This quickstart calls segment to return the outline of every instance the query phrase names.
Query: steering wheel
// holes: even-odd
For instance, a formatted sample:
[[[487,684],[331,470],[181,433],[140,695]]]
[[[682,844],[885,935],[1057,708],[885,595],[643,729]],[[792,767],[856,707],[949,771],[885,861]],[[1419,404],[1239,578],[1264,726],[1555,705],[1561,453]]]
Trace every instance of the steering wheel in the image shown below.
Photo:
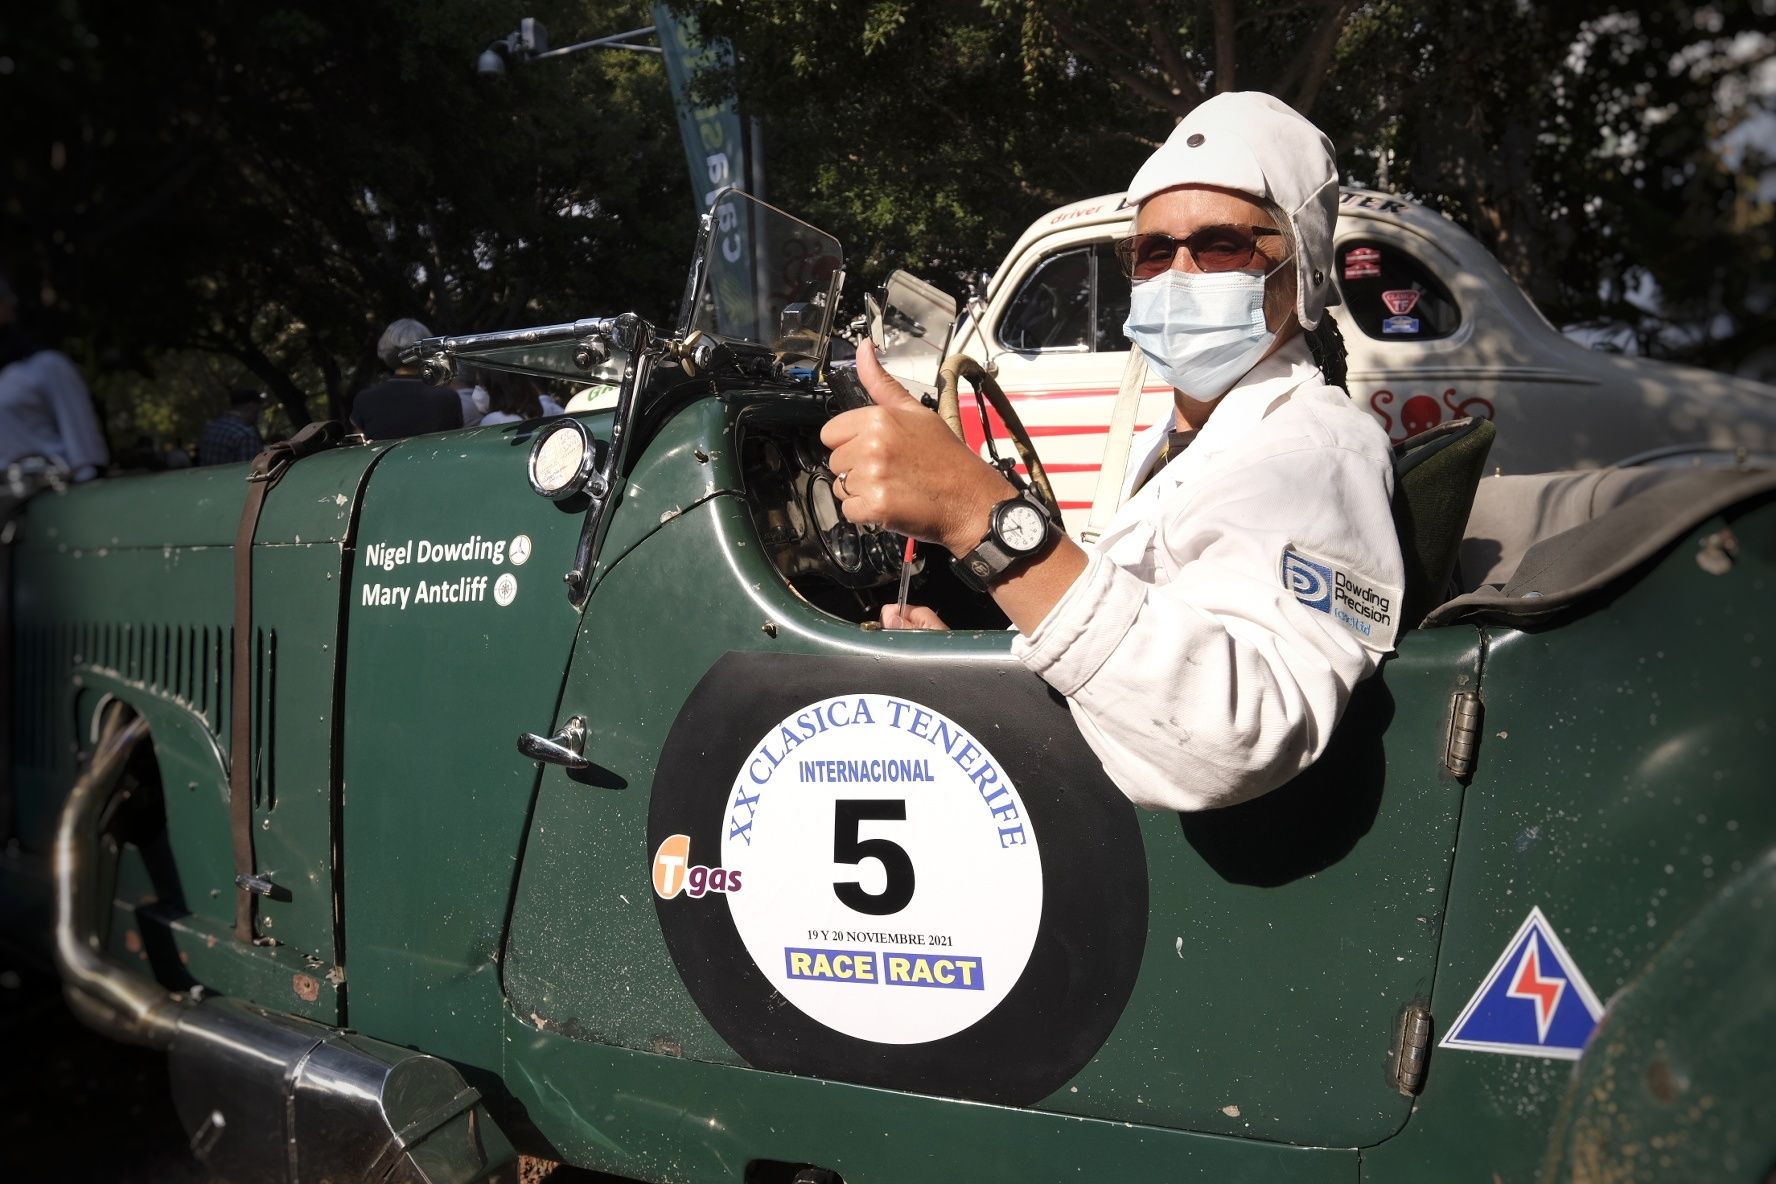
[[[984,396],[1001,418],[1028,473],[1033,486],[1057,524],[1061,521],[1060,509],[1047,473],[1037,454],[1028,431],[994,378],[976,361],[967,355],[957,354],[945,359],[940,368],[938,412],[959,440],[966,440],[960,414],[960,382],[965,378],[971,382],[979,395]]]

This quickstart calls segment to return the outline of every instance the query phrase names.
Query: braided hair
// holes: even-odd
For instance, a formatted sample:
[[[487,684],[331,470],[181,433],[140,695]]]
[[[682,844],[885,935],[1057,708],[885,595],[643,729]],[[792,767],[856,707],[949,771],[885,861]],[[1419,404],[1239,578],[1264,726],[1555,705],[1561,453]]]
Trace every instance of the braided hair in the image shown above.
[[[1303,329],[1302,333],[1314,361],[1328,385],[1345,389],[1348,395],[1346,346],[1335,321],[1328,311],[1323,311],[1319,323],[1312,329]],[[1278,276],[1288,286],[1279,290],[1275,295],[1287,297],[1290,318],[1295,316],[1296,289],[1299,282],[1300,251],[1292,220],[1284,210],[1273,201],[1266,199],[1258,202],[1282,233],[1285,249],[1291,260],[1287,275]],[[1272,295],[1267,290],[1267,301]]]
[[[1329,310],[1324,310],[1317,326],[1302,333],[1315,362],[1327,384],[1348,391],[1347,376],[1347,351],[1341,332]]]

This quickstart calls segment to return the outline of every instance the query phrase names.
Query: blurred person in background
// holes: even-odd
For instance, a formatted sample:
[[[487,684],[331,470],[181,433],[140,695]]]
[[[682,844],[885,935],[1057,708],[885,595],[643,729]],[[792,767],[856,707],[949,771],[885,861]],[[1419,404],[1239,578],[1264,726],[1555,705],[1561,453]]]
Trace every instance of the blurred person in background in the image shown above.
[[[265,403],[265,396],[261,391],[251,388],[238,388],[230,391],[228,408],[218,414],[205,425],[200,434],[196,464],[205,466],[251,461],[263,448],[265,443],[258,428],[258,422]]]
[[[490,409],[480,422],[485,425],[520,422],[526,420],[563,414],[564,410],[561,404],[544,392],[533,379],[523,375],[505,372],[491,372],[488,379]]]
[[[17,296],[4,275],[0,275],[0,471],[29,458],[40,458],[66,468],[75,482],[101,475],[110,457],[87,387],[75,365],[62,353],[50,348],[17,324]]]
[[[480,372],[472,366],[458,364],[456,373],[446,384],[457,393],[461,406],[464,428],[479,425],[490,407],[490,398],[488,390],[482,382]]]
[[[155,447],[151,437],[146,434],[138,434],[130,446],[118,449],[113,456],[112,467],[114,472],[134,472],[157,471],[164,467],[162,452]]]
[[[418,434],[456,429],[464,426],[464,403],[456,391],[427,384],[420,376],[418,364],[402,365],[399,354],[407,346],[433,335],[419,320],[404,318],[391,322],[378,341],[377,354],[391,372],[390,377],[359,392],[352,402],[349,415],[353,427],[370,440],[392,440]]]

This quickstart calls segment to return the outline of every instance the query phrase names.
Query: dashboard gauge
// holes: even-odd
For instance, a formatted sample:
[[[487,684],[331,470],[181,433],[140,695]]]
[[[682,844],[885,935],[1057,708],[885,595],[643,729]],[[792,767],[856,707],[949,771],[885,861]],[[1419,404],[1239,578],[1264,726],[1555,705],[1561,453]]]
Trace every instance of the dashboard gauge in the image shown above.
[[[798,437],[794,446],[797,464],[805,471],[820,472],[827,469],[830,453],[819,441],[817,436],[807,435]]]
[[[868,563],[877,571],[887,573],[898,569],[883,543],[881,534],[872,530],[866,534],[863,540],[863,552]]]
[[[530,486],[540,495],[558,501],[583,491],[593,473],[596,452],[593,439],[581,423],[574,418],[559,418],[542,428],[532,446],[528,464]]]
[[[849,522],[840,522],[825,533],[825,538],[828,552],[837,567],[848,574],[855,574],[863,567],[865,559],[863,541],[857,528]]]
[[[823,532],[829,531],[841,521],[841,515],[832,486],[832,479],[821,472],[809,481],[807,494],[810,516],[818,529]]]

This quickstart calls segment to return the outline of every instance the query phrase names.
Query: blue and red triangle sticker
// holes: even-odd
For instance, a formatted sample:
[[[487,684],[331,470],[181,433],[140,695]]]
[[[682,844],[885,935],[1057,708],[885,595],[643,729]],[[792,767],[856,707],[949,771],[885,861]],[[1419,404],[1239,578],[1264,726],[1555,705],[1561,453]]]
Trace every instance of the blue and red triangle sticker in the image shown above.
[[[1538,906],[1534,907],[1441,1042],[1441,1047],[1499,1053],[1576,1060],[1601,1017],[1604,1008]]]

